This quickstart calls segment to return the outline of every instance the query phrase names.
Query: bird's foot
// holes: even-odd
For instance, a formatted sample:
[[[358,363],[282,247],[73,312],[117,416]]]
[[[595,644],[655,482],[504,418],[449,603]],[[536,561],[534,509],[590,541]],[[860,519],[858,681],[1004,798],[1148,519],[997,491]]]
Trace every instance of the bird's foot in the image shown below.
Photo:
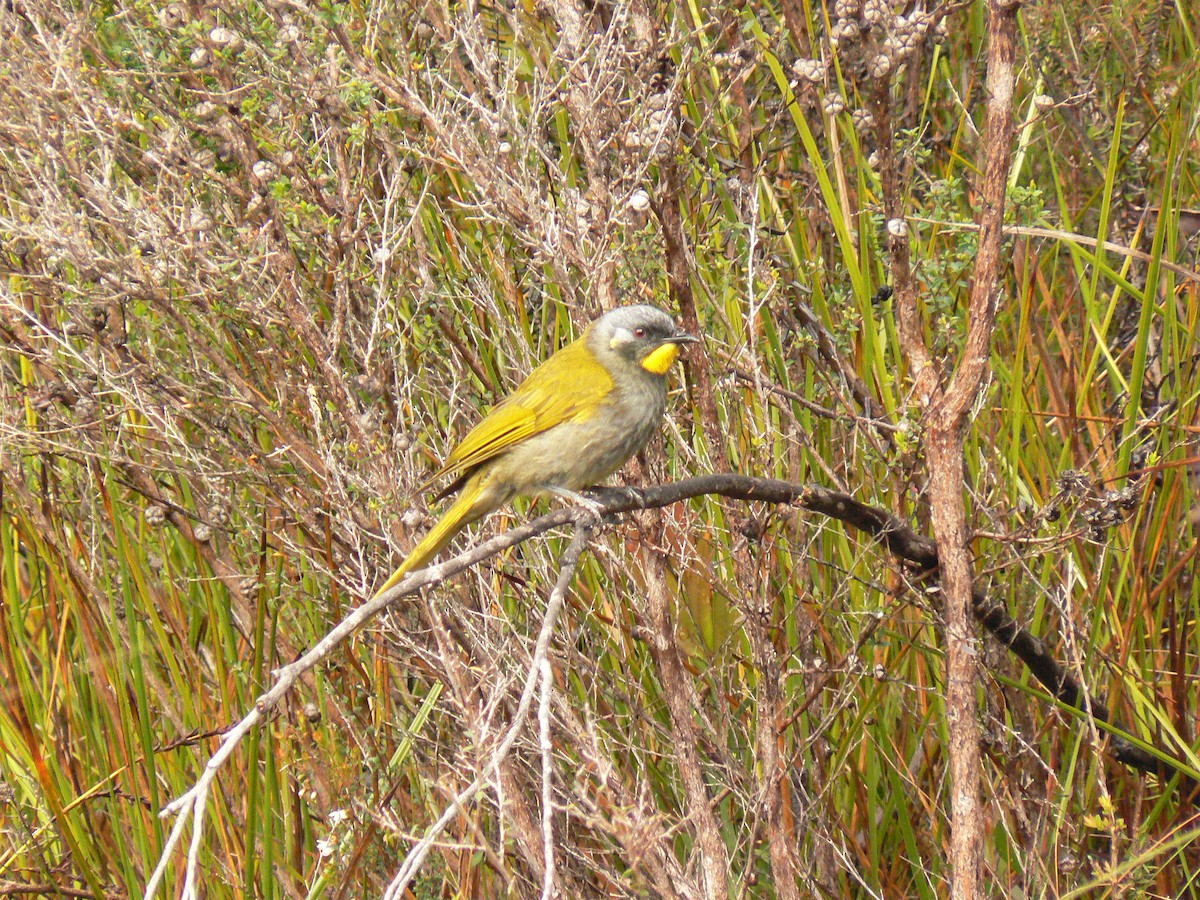
[[[587,511],[591,520],[585,524],[596,526],[604,519],[604,510],[603,505],[594,499],[578,492],[563,488],[550,488],[549,492]]]

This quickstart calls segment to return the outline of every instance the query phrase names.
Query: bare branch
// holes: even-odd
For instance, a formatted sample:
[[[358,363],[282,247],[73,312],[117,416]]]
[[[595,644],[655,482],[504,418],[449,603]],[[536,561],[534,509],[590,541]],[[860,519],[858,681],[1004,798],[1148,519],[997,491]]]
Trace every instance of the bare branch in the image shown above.
[[[564,606],[568,589],[582,554],[591,540],[593,525],[580,523],[569,547],[561,557],[559,577],[550,595],[543,621],[517,709],[505,738],[495,750],[488,765],[469,786],[459,793],[440,819],[427,829],[425,837],[411,849],[384,895],[384,900],[392,900],[404,896],[404,892],[418,871],[437,837],[441,832],[505,759],[524,728],[537,684],[543,677],[542,665],[545,661],[558,618]],[[553,882],[552,855],[545,876],[549,884]]]
[[[404,597],[440,583],[527,539],[568,524],[576,525],[575,537],[560,561],[560,573],[550,599],[513,724],[485,771],[451,803],[397,875],[392,886],[407,884],[442,829],[504,759],[523,726],[546,651],[572,576],[591,535],[594,512],[583,508],[563,508],[503,533],[445,562],[416,571],[384,593],[355,609],[303,657],[275,672],[276,683],[256,701],[255,707],[226,735],[196,786],[162,810],[162,816],[192,813],[194,845],[203,824],[203,803],[218,771],[244,736],[280,703],[303,673],[312,669],[365,624]],[[640,509],[655,509],[710,493],[742,501],[795,505],[833,518],[872,536],[925,577],[936,578],[938,552],[935,544],[886,511],[864,504],[849,495],[818,486],[726,473],[696,477],[643,489],[605,488],[595,490],[604,517]],[[1020,658],[1057,700],[1088,713],[1097,722],[1112,723],[1110,712],[1093,698],[1085,705],[1085,693],[1066,669],[1056,663],[1039,641],[1019,626],[1005,610],[979,590],[972,599],[977,616],[998,639]],[[1113,754],[1119,761],[1165,778],[1191,771],[1165,751],[1151,753],[1122,737],[1113,724]],[[173,829],[146,892],[150,898],[183,831],[182,818]],[[1186,776],[1182,788],[1190,793],[1192,781]]]

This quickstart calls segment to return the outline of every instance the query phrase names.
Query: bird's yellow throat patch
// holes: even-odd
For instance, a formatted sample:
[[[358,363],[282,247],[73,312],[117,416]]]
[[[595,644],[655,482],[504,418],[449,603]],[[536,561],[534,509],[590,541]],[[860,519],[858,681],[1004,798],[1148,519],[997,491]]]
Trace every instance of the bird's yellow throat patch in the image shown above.
[[[641,363],[643,368],[657,375],[665,375],[669,370],[680,354],[680,345],[673,343],[666,343],[653,350]]]

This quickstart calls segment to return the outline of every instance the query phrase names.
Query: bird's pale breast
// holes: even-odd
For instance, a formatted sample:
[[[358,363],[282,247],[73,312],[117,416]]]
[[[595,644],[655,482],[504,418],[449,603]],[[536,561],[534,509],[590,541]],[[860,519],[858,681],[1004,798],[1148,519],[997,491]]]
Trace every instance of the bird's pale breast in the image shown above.
[[[620,380],[607,401],[601,404],[586,421],[559,424],[513,448],[496,465],[500,479],[513,485],[513,495],[542,491],[550,487],[577,490],[598,484],[618,469],[632,456],[644,447],[662,419],[666,403],[665,379],[654,376]]]

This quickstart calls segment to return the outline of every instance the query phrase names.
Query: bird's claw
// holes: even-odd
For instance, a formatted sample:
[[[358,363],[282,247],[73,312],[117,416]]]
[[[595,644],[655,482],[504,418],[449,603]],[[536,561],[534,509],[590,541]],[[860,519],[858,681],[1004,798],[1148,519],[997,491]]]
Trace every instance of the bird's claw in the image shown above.
[[[599,501],[580,493],[563,489],[554,489],[552,493],[586,511],[587,515],[586,519],[578,524],[594,527],[600,524],[605,516],[604,507]]]
[[[586,521],[579,524],[585,524],[590,527],[597,527],[603,520],[605,515],[603,505],[599,502],[584,495],[580,495],[576,504],[587,512],[588,516]]]

